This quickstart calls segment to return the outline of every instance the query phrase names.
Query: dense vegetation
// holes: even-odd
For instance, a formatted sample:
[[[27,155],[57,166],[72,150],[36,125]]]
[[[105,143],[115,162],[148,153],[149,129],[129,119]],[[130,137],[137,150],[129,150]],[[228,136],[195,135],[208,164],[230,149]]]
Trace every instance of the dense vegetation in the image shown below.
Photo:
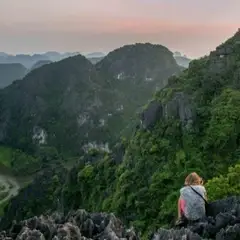
[[[113,145],[125,129],[130,132],[128,126],[132,127],[132,119],[136,110],[148,100],[157,87],[163,87],[167,82],[167,78],[173,74],[179,73],[180,69],[169,50],[163,46],[148,44],[136,44],[121,48],[111,53],[95,66],[84,57],[80,55],[57,62],[45,65],[29,73],[24,79],[13,84],[0,92],[0,142],[9,146],[23,150],[34,155],[39,145],[52,146],[68,157],[79,155],[93,146],[107,149]]]
[[[215,177],[209,181],[207,182],[206,186],[207,190],[209,193],[209,199],[211,200],[215,200],[226,197],[227,196],[240,195],[240,164],[238,164],[232,167],[229,167],[228,173],[226,174]]]
[[[3,167],[12,172],[13,174],[23,176],[31,175],[43,169],[59,162],[60,162],[64,161],[55,148],[51,147],[40,147],[37,152],[33,155],[30,155],[25,152],[21,151],[20,149],[16,149],[4,146],[0,146],[0,161],[1,167]]]
[[[214,199],[231,195],[240,195],[239,180],[240,144],[240,32],[220,46],[208,56],[201,59],[192,61],[189,67],[179,76],[171,76],[167,86],[155,94],[154,99],[144,110],[145,114],[141,115],[141,123],[135,133],[127,140],[123,138],[110,153],[102,151],[91,151],[79,159],[79,164],[70,171],[66,179],[62,182],[61,173],[57,178],[55,173],[46,175],[44,179],[45,184],[49,183],[49,188],[44,190],[44,205],[30,194],[28,200],[19,212],[19,201],[23,199],[31,187],[37,186],[37,182],[23,190],[17,198],[13,199],[5,209],[5,217],[2,224],[8,225],[14,217],[17,221],[24,215],[30,216],[58,208],[66,211],[70,209],[84,208],[90,211],[112,211],[122,218],[126,223],[132,224],[144,234],[153,228],[163,225],[170,225],[176,216],[176,205],[179,194],[179,189],[182,185],[186,176],[189,172],[196,171],[206,180],[209,199]],[[108,55],[107,62],[97,63],[98,68],[106,66],[112,55]],[[105,76],[108,76],[115,67],[119,70],[117,65],[113,64]],[[130,74],[132,70],[129,66],[126,71]],[[152,109],[152,102],[158,107]],[[57,206],[56,199],[60,200]],[[43,180],[39,178],[39,183]]]

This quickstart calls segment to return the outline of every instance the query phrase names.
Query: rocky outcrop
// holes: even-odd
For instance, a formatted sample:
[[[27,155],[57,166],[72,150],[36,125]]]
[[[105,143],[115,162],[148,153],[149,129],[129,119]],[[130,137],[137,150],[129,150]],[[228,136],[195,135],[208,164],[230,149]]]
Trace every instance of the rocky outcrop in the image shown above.
[[[140,117],[141,119],[141,123],[143,127],[148,129],[154,126],[157,121],[162,117],[162,111],[163,113],[162,105],[157,101],[152,101],[148,106],[142,113]]]
[[[225,72],[224,71],[238,62],[238,57],[237,55],[239,51],[240,43],[240,32],[238,29],[238,31],[233,37],[223,44],[217,47],[216,50],[211,52],[210,57],[210,72],[219,73]]]
[[[12,226],[9,230],[0,232],[0,239],[4,239],[9,240],[13,239],[24,240],[43,240],[47,239],[62,240],[83,240],[90,239],[115,240],[122,239],[137,240],[138,238],[136,234],[133,229],[127,230],[124,226],[121,221],[112,214],[100,213],[89,213],[81,209],[75,212],[70,212],[65,216],[56,213],[49,216],[45,216],[35,217],[19,222],[20,223],[13,222]]]
[[[1,232],[0,235],[0,239],[9,240],[13,239],[24,240],[34,239],[39,240],[51,239],[58,240],[64,239],[65,240],[71,239],[78,240],[86,239],[115,240],[121,239],[138,240],[140,238],[133,228],[127,229],[119,219],[114,214],[100,213],[89,213],[82,209],[75,211],[71,211],[65,215],[56,212],[50,215],[35,217],[18,222],[14,221],[9,229]],[[150,234],[149,239],[154,240],[204,240],[212,239],[221,240],[240,240],[240,197],[230,197],[225,199],[210,203],[210,214],[206,220],[198,223],[190,224],[185,228],[177,229],[159,229],[157,232]]]
[[[187,128],[192,125],[196,115],[194,107],[189,96],[182,92],[177,92],[173,94],[172,98],[168,101],[164,103],[161,103],[157,101],[156,100],[151,102],[147,108],[142,112],[141,117],[141,122],[143,127],[149,129],[154,126],[157,121],[161,119],[169,119],[173,118],[175,119],[179,119],[182,125],[182,126]]]
[[[227,240],[240,240],[240,197],[230,197],[219,201],[213,202],[210,205],[210,216],[204,221],[197,223],[188,225],[187,228],[175,229],[170,229],[168,230],[164,229],[160,229],[155,233],[153,233],[150,239],[155,240],[181,240],[185,239],[192,240],[202,240],[206,239]]]

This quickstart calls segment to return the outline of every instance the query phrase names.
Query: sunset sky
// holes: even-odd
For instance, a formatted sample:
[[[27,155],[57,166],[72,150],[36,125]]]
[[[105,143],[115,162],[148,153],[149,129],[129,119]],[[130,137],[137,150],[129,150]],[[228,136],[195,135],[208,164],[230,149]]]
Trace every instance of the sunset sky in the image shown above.
[[[207,54],[218,45],[234,34],[240,26],[240,0],[0,0],[0,51],[12,53],[26,53],[43,52],[52,50],[64,52],[67,51],[77,51],[85,53],[95,51],[100,51],[107,52],[123,45],[138,42],[147,42],[158,43],[164,45],[173,51],[179,51],[191,57],[198,57]]]

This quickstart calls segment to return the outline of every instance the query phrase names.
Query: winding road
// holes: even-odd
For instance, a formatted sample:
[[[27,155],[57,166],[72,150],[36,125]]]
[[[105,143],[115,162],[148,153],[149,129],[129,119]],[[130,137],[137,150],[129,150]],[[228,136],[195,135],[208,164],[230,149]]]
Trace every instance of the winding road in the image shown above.
[[[0,194],[3,193],[7,192],[7,196],[0,200],[0,204],[8,200],[12,197],[17,195],[19,190],[20,190],[20,186],[16,179],[12,176],[8,175],[5,175],[0,173],[0,185],[4,185],[5,187],[6,188],[2,191],[0,191]]]

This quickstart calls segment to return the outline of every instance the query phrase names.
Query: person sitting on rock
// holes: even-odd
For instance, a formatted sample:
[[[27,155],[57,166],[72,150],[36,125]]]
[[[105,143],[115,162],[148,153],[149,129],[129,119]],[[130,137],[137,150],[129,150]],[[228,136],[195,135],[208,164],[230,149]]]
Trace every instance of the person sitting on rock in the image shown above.
[[[202,220],[204,219],[206,215],[205,204],[205,199],[207,202],[207,196],[205,188],[203,185],[203,181],[202,179],[197,173],[193,172],[186,177],[184,186],[180,190],[180,197],[178,201],[178,219],[176,223],[177,226],[184,226],[188,223],[199,222],[197,221]]]

